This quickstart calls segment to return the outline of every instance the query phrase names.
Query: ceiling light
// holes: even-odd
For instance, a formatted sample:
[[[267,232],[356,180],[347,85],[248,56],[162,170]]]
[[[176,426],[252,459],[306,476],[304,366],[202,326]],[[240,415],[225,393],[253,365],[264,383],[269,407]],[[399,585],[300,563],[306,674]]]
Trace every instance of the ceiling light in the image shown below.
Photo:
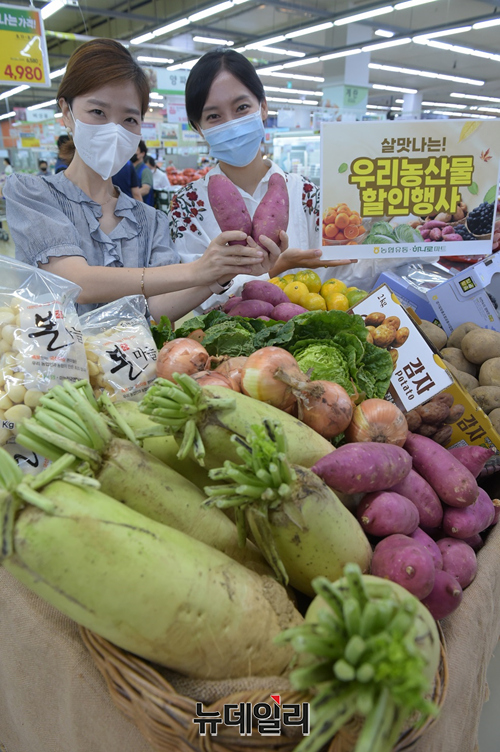
[[[212,38],[200,36],[194,36],[192,41],[205,44],[212,44],[224,46],[233,46],[235,42],[229,40]]]
[[[50,2],[41,9],[41,13],[42,19],[46,20],[48,18],[63,8],[67,4],[66,0],[53,0]]]
[[[59,119],[57,118],[62,118],[63,116],[63,114],[61,113],[56,113],[54,116],[54,118]]]
[[[285,35],[287,39],[290,39],[309,34],[315,33],[322,30],[328,29],[333,27],[333,22],[326,22],[290,32]]]
[[[306,90],[290,88],[278,87],[268,86],[264,86],[264,90],[270,92],[293,93],[307,95],[322,97],[324,92],[318,91]],[[458,106],[463,106],[461,105],[455,105]]]
[[[151,40],[154,39],[154,34],[150,32],[149,32],[134,38],[130,40],[130,44],[133,45],[138,45]]]
[[[446,107],[456,109],[465,109],[468,105],[464,105],[452,103],[437,102],[427,101],[422,101],[421,105],[429,106]]]
[[[153,99],[159,100],[159,99],[163,100],[163,95],[162,95],[157,92],[154,91],[150,92],[150,98]]]
[[[400,73],[428,78],[436,78],[473,85],[482,86],[485,82],[480,80],[448,75],[430,71],[426,71],[396,66],[386,65],[374,63],[369,63],[369,68],[379,70],[383,70],[389,72],[393,72]]]
[[[483,95],[472,95],[461,93],[451,93],[450,97],[470,99],[477,101],[496,102],[500,102],[500,98]]]
[[[307,105],[318,106],[319,102],[312,100],[290,98],[270,97],[266,101],[294,104]]]
[[[160,58],[147,56],[138,56],[137,59],[138,62],[146,62],[156,64],[163,64],[174,63],[173,59],[164,58]]]
[[[175,22],[171,23],[159,28],[152,32],[154,37],[163,36],[171,31],[176,30],[185,26],[190,23],[191,17],[189,18],[183,18]]]
[[[200,58],[197,58],[189,60],[170,66],[166,69],[172,71],[185,69],[186,70],[191,70]]]
[[[394,9],[399,10],[410,8],[432,2],[436,0],[405,0],[404,2],[400,2],[395,4]]]
[[[195,23],[200,20],[219,13],[234,6],[232,0],[227,0],[223,2],[216,5],[197,12],[193,14],[188,17],[191,23]]]
[[[6,99],[30,88],[30,86],[28,85],[21,85],[17,87],[16,87],[1,94],[0,95],[0,100]]]
[[[314,63],[319,62],[320,58],[318,57],[314,57],[310,58],[307,58],[296,61],[294,61],[283,64],[283,69],[286,69],[295,67]]]
[[[371,84],[371,88],[381,90],[393,91],[397,92],[415,94],[418,90],[414,89],[398,87],[391,86],[378,84]]]
[[[389,106],[373,105],[367,104],[366,107],[368,109],[388,110],[389,110]]]
[[[360,21],[381,15],[386,14],[393,11],[394,9],[392,5],[388,5],[381,8],[371,10],[348,16],[334,21],[334,25],[338,26]]]
[[[66,67],[58,69],[57,69],[51,72],[50,71],[49,77],[51,80],[60,77],[64,75],[66,71]]]
[[[319,59],[322,61],[345,57],[361,53],[361,49],[359,48],[350,50],[337,52],[321,56]]]
[[[473,29],[477,30],[485,28],[487,28],[495,26],[500,25],[500,18],[495,18],[497,19],[493,19],[486,21],[480,22],[473,24]]]
[[[409,37],[402,39],[384,42],[367,45],[362,47],[362,51],[365,52],[379,50],[398,46],[408,44],[413,40]]]
[[[31,111],[41,109],[47,107],[53,106],[57,104],[57,99],[52,99],[54,100],[51,100],[27,107],[27,110]]]
[[[471,119],[471,117],[468,113],[464,113],[439,111],[432,111],[433,114],[442,115],[449,117],[458,117]],[[495,119],[494,116],[480,115],[475,114],[473,119]]]
[[[0,120],[2,120],[10,118],[15,116],[17,114],[13,111],[11,111],[0,116]]]
[[[489,52],[451,44],[430,40],[428,41],[417,42],[422,44],[426,44],[435,48],[460,54],[465,54],[491,60],[498,62],[500,61],[500,55]]]
[[[278,54],[295,57],[301,57],[299,58],[305,57],[306,53],[278,48],[269,47],[265,46],[258,46],[258,51],[266,52],[274,54]]]
[[[152,107],[161,107],[161,109],[164,105],[162,103],[154,101],[150,101],[148,106],[151,108]]]
[[[471,30],[472,26],[468,26],[458,27],[434,32],[430,32],[426,34],[421,35],[417,35],[412,39],[419,40],[432,39],[461,33],[465,33]]]
[[[268,110],[268,115],[277,115],[278,113],[278,111]]]
[[[481,106],[477,108],[479,111],[490,112],[500,113],[500,108],[498,108]]]
[[[252,50],[253,49],[257,49],[262,46],[266,46],[271,45],[275,43],[281,42],[286,40],[286,38],[283,34],[269,38],[265,39],[255,43],[246,46],[246,49]]]
[[[261,75],[266,75],[274,77],[307,81],[312,81],[322,83],[325,81],[324,77],[316,76],[310,76],[303,74],[297,74],[274,72],[275,71],[268,72],[264,69],[256,71]]]
[[[394,36],[394,32],[388,30],[380,29],[376,29],[374,33],[375,35],[383,37],[390,38]]]

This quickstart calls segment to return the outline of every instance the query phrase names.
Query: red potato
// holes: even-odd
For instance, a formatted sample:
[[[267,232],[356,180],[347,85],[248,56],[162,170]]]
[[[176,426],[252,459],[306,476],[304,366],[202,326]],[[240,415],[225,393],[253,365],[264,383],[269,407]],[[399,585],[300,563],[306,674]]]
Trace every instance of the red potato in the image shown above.
[[[375,442],[363,442],[343,445],[330,454],[318,461],[312,469],[318,475],[333,489],[349,494],[358,493],[365,493],[386,490],[400,481],[408,474],[411,468],[411,458],[405,450],[397,446]]]
[[[443,518],[442,528],[446,535],[454,538],[465,539],[480,533],[492,524],[495,516],[495,507],[492,501],[484,489],[480,488],[478,497],[475,503],[464,508],[457,508],[445,506]]]
[[[456,610],[462,601],[463,591],[458,581],[450,574],[442,570],[435,571],[435,578],[434,585],[429,595],[421,599],[422,603],[428,608],[433,617],[437,620],[444,618]]]
[[[287,322],[295,316],[307,312],[307,309],[299,305],[288,302],[284,303],[281,303],[274,308],[272,313],[271,318],[277,321],[283,321]]]
[[[231,309],[228,315],[233,316],[239,316],[251,318],[256,318],[260,316],[267,316],[271,317],[274,309],[271,303],[259,300],[243,300]]]
[[[224,311],[227,315],[232,309],[232,308],[242,302],[243,298],[240,296],[234,296],[232,297],[231,297],[226,301],[222,307],[223,313]]]
[[[365,532],[378,537],[385,537],[394,534],[410,535],[419,525],[419,516],[417,508],[411,501],[400,494],[390,491],[380,491],[365,495],[358,506],[357,511],[357,518]]]
[[[371,574],[388,579],[400,585],[405,588],[420,600],[428,595],[433,589],[436,572],[432,556],[428,549],[409,537],[407,542],[399,540],[404,536],[388,536],[375,547],[371,565]]]
[[[289,303],[289,300],[287,296],[278,286],[266,281],[252,280],[244,285],[242,293],[242,300],[260,300],[271,304],[275,307],[283,303]]]
[[[263,235],[269,238],[278,245],[280,241],[279,235],[281,230],[287,231],[289,216],[289,197],[286,182],[282,175],[275,173],[270,176],[267,192],[258,205],[253,217],[252,229],[251,234],[254,240],[266,250],[261,244],[259,240],[260,236]]]
[[[411,533],[409,537],[416,542],[424,546],[430,553],[433,559],[435,568],[438,569],[443,569],[443,561],[440,549],[437,543],[426,533],[418,526],[415,531]]]
[[[477,498],[479,490],[476,480],[470,471],[446,449],[427,437],[416,434],[409,433],[404,448],[412,457],[414,469],[429,483],[442,501],[450,506],[462,508],[472,504]]]
[[[405,496],[413,502],[419,511],[421,525],[427,528],[436,528],[440,526],[443,518],[443,510],[441,502],[435,491],[424,478],[412,468],[405,478],[389,489]]]
[[[494,450],[480,446],[461,446],[448,449],[449,452],[456,458],[477,478],[488,459],[495,454]]]
[[[208,198],[216,220],[222,232],[232,230],[241,230],[250,236],[252,232],[252,220],[244,202],[244,200],[237,188],[227,176],[220,174],[210,176],[208,183]],[[229,245],[248,245],[246,241],[230,241]]]
[[[474,551],[472,547],[463,541],[452,538],[442,538],[437,544],[442,556],[443,570],[454,576],[464,590],[474,579],[477,572],[477,559]]]

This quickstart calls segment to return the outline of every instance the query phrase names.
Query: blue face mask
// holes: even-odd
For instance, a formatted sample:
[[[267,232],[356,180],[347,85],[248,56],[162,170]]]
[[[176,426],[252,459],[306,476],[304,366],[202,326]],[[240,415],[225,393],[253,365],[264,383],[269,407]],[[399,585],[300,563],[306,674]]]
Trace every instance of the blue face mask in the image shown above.
[[[216,159],[235,167],[243,167],[251,163],[257,155],[261,142],[265,134],[260,108],[256,112],[201,131],[210,148],[210,155]]]

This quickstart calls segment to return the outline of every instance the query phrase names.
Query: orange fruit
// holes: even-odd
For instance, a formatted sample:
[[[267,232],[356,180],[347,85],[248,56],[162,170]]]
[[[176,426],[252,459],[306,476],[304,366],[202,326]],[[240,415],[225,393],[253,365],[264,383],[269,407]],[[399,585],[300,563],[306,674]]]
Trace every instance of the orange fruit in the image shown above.
[[[336,293],[346,294],[347,288],[344,282],[335,278],[331,278],[323,283],[321,290],[321,295],[325,298],[327,294]]]
[[[321,288],[322,284],[321,280],[317,273],[312,270],[302,270],[295,274],[294,281],[299,282],[303,282],[307,287],[310,293],[319,293]]]
[[[358,227],[358,236],[361,235],[366,232],[366,229],[361,225],[362,226]]]
[[[335,241],[336,239],[338,241],[345,240],[345,236],[343,232],[341,231],[339,231],[335,237]]]
[[[292,281],[284,287],[284,291],[287,296],[291,302],[297,304],[302,305],[301,300],[304,296],[309,295],[309,291],[307,287],[304,283],[299,281],[295,282]]]
[[[282,277],[282,278],[286,283],[287,284],[291,282],[293,282],[295,274],[287,274]]]
[[[358,227],[355,225],[349,224],[344,230],[344,235],[347,239],[351,240],[357,237],[358,235]]]
[[[310,311],[319,310],[326,310],[327,307],[325,299],[320,295],[316,293],[311,292],[308,294],[303,296],[300,303],[303,307]]]
[[[349,223],[349,215],[345,212],[339,212],[335,220],[335,225],[340,229],[346,228]]]
[[[335,219],[338,213],[334,210],[330,210],[324,217],[322,222],[326,225],[335,222]]]
[[[347,297],[343,294],[335,292],[336,293],[329,293],[325,298],[327,310],[336,310],[347,311],[350,306]]]
[[[352,225],[361,225],[361,219],[359,215],[355,212],[353,212],[349,217],[349,224]]]
[[[269,280],[272,284],[273,284],[280,288],[282,290],[283,290],[287,283],[283,278],[279,277],[275,277]]]
[[[336,225],[332,223],[325,226],[324,231],[324,236],[330,239],[334,239],[338,233],[338,229]]]

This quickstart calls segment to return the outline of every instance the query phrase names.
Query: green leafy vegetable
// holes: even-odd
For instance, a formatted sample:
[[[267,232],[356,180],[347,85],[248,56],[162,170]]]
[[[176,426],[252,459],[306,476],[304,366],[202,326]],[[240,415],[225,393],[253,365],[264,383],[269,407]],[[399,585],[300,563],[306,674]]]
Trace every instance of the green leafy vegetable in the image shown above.
[[[395,228],[394,233],[395,237],[398,242],[410,243],[415,242],[421,242],[422,238],[421,234],[415,229],[409,225],[405,224],[400,224]]]
[[[388,244],[396,242],[394,236],[390,236],[379,234],[375,234],[372,232],[370,232],[363,242],[363,244]]]
[[[298,352],[295,356],[301,370],[305,373],[309,373],[312,380],[325,380],[334,382],[340,385],[350,394],[355,393],[350,379],[350,375],[346,360],[340,349],[333,345],[321,344],[315,344],[307,347]]]
[[[208,329],[203,340],[203,345],[210,355],[215,355],[224,354],[231,357],[238,356],[247,356],[254,352],[254,336],[255,332],[250,327],[246,328],[243,324],[236,320],[232,320],[218,323]]]
[[[394,230],[391,224],[383,221],[379,221],[374,223],[371,229],[371,234],[378,234],[385,235],[389,237],[394,237]]]
[[[175,338],[175,337],[170,320],[165,316],[161,316],[160,320],[158,323],[151,325],[151,330],[153,338],[158,349],[159,349],[167,342]]]

